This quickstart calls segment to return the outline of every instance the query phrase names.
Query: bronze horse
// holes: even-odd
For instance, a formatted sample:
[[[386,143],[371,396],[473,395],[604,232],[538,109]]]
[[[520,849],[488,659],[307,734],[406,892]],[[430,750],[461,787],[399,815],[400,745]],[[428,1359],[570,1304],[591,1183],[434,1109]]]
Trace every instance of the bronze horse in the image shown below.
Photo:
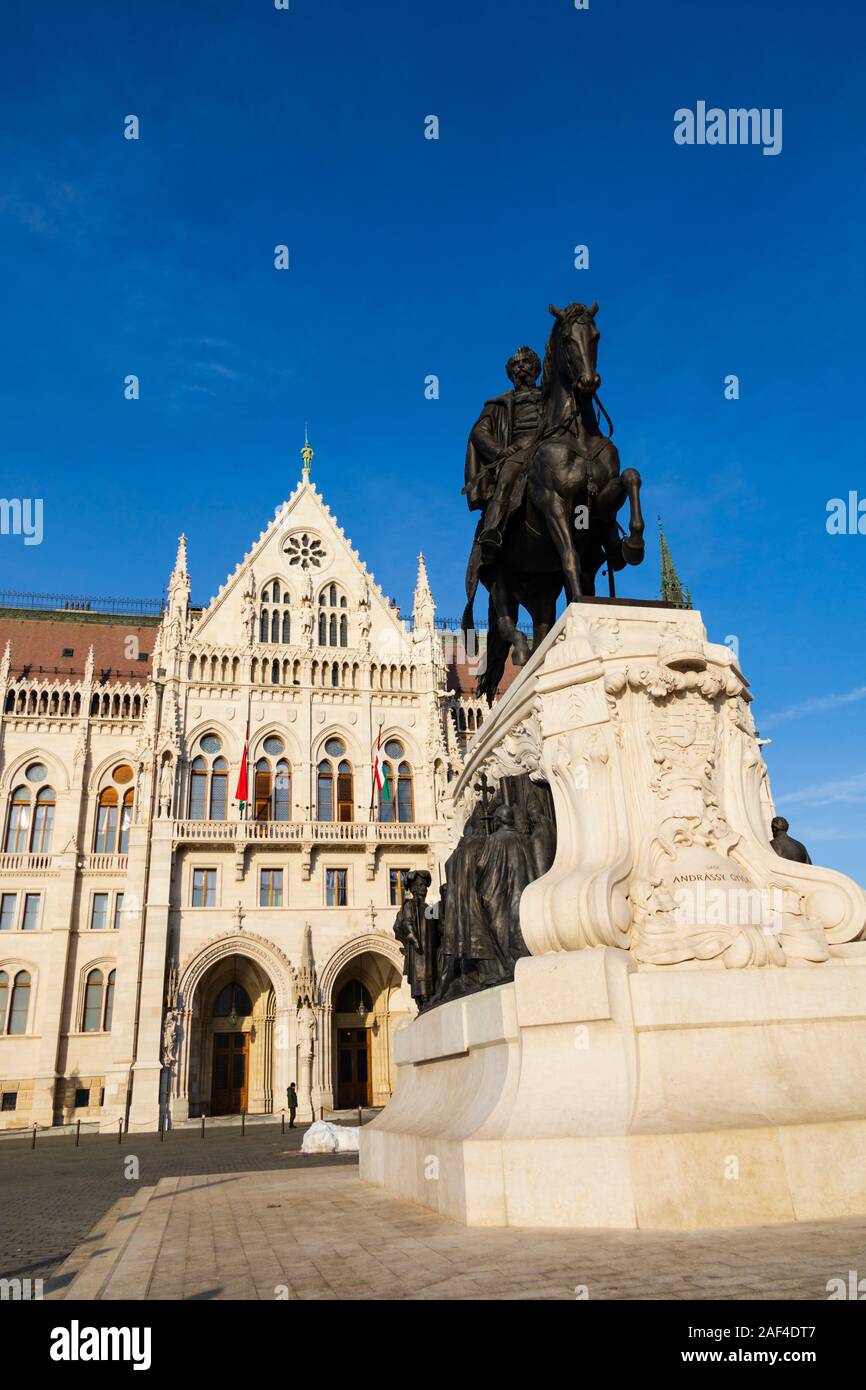
[[[564,586],[569,603],[594,594],[597,572],[606,563],[614,595],[613,573],[643,560],[644,548],[639,475],[632,467],[621,473],[618,452],[610,437],[601,434],[595,403],[609,421],[597,396],[600,380],[596,366],[599,333],[594,320],[599,306],[575,303],[562,310],[549,306],[555,321],[546,349],[542,380],[541,421],[528,470],[525,498],[508,520],[501,550],[494,564],[480,569],[480,578],[489,592],[489,626],[486,659],[477,687],[492,704],[510,649],[516,666],[524,664],[532,651],[525,635],[517,628],[518,610],[523,605],[533,620],[533,648],[541,642],[555,621],[557,599]],[[468,601],[463,619],[464,633],[473,627],[474,584],[467,584]],[[630,506],[628,535],[622,536],[616,514],[627,498]]]

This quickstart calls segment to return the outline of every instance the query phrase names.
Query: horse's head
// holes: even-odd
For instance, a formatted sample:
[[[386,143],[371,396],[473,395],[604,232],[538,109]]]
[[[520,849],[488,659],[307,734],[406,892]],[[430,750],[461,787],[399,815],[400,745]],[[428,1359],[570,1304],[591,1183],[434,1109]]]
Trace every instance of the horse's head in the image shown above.
[[[598,303],[589,306],[579,303],[573,303],[562,310],[550,305],[548,309],[556,321],[551,338],[551,348],[557,352],[560,368],[572,390],[578,395],[591,398],[599,389],[601,380],[596,368],[597,350],[600,334],[595,323]]]

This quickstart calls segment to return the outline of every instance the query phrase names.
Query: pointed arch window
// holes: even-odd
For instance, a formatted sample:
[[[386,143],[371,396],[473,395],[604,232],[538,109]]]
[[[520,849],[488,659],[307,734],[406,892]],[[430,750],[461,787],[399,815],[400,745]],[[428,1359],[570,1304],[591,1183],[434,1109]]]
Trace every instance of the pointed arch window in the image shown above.
[[[349,822],[354,819],[354,787],[352,766],[344,755],[346,751],[345,744],[340,738],[332,737],[327,740],[324,750],[325,755],[319,762],[317,772],[317,816],[319,820]]]
[[[103,1027],[105,1032],[110,1032],[112,1024],[114,996],[116,972],[113,969],[109,974],[106,986],[105,1006]]]
[[[94,968],[88,972],[85,983],[82,1032],[110,1032],[112,1022],[116,971],[111,969],[106,978],[101,968]]]
[[[285,747],[282,738],[276,735],[269,735],[263,742],[262,751],[255,764],[255,820],[260,821],[287,821],[291,819],[291,767],[284,755]]]
[[[189,804],[189,819],[206,820],[208,772],[207,760],[199,754],[191,764]]]
[[[31,849],[35,853],[49,853],[51,846],[55,808],[55,797],[53,789],[49,787],[42,787],[37,793],[36,798]]]
[[[21,853],[27,850],[31,825],[31,796],[30,789],[22,785],[15,789],[11,799],[5,846],[6,852]]]
[[[228,763],[222,756],[215,758],[212,765],[210,796],[210,820],[225,820],[227,816],[228,794]]]
[[[123,795],[120,811],[120,817],[118,841],[118,853],[127,855],[129,844],[129,832],[132,820],[132,815],[134,792],[130,787]]]
[[[329,761],[324,759],[318,764],[317,777],[317,819],[321,821],[333,821],[333,768]]]
[[[410,823],[414,821],[414,791],[412,770],[406,761],[400,763],[398,770],[397,791],[397,812],[398,820],[402,823]]]
[[[94,841],[94,849],[96,853],[128,854],[129,836],[134,806],[133,769],[129,764],[121,763],[113,768],[106,784],[101,789],[98,797]]]
[[[5,1032],[9,1035],[18,1036],[26,1034],[31,990],[31,978],[28,971],[22,970],[15,975],[11,991],[11,995],[7,1017],[4,1008],[4,995],[3,980],[6,982],[5,993],[9,993],[8,986],[8,977],[4,972],[0,981],[0,1031],[4,1031],[2,1024],[5,1020]]]
[[[290,641],[291,628],[289,604],[290,600],[289,590],[281,588],[280,582],[275,581],[263,589],[260,596],[259,639],[261,643],[274,645],[281,644],[287,645]]]
[[[222,753],[221,739],[213,733],[202,736],[199,742],[199,748],[190,766],[188,817],[192,820],[226,820],[228,812],[228,764]]]
[[[110,853],[114,851],[117,832],[118,811],[119,797],[117,789],[113,787],[107,787],[100,791],[97,810],[96,834],[94,848],[96,853]]]
[[[10,803],[5,840],[5,852],[22,853],[49,853],[51,848],[56,802],[54,790],[49,786],[42,786],[36,792],[22,783],[13,792]],[[26,776],[38,782],[46,773],[41,764],[27,769]]]
[[[318,624],[319,646],[348,646],[348,617],[346,611],[348,607],[347,597],[340,594],[335,584],[330,584],[323,589],[319,597],[319,620]]]
[[[396,821],[402,823],[410,823],[414,821],[414,788],[412,768],[403,756],[405,751],[403,744],[398,739],[389,739],[384,746],[387,759],[382,765],[384,786],[379,795],[379,810],[380,820],[390,824]]]

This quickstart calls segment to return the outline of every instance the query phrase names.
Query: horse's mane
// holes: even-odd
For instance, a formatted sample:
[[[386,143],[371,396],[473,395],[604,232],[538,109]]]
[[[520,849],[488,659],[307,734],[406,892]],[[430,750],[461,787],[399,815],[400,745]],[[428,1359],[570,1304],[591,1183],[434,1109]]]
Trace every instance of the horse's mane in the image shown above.
[[[548,401],[554,384],[554,350],[558,353],[560,324],[564,323],[570,326],[574,321],[592,320],[594,317],[589,306],[576,302],[565,308],[555,320],[546,345],[542,371],[541,386],[543,401]]]
[[[557,313],[545,350],[541,381],[541,408],[543,417],[548,428],[560,422],[550,420],[550,412],[554,389],[560,366],[560,355],[559,351],[562,325],[571,326],[574,322],[594,321],[593,309],[583,303],[575,302]],[[613,432],[613,424],[599,401],[595,398],[599,409],[594,411],[596,428],[600,430],[600,414],[603,412],[608,422],[611,436]]]

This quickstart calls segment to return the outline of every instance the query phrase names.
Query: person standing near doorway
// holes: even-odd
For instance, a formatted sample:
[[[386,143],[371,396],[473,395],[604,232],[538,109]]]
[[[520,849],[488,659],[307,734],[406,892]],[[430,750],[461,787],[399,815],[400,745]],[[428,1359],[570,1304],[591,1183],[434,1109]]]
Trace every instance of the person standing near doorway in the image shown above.
[[[287,1088],[287,1102],[290,1118],[289,1127],[294,1129],[295,1119],[298,1103],[298,1097],[294,1080]]]

